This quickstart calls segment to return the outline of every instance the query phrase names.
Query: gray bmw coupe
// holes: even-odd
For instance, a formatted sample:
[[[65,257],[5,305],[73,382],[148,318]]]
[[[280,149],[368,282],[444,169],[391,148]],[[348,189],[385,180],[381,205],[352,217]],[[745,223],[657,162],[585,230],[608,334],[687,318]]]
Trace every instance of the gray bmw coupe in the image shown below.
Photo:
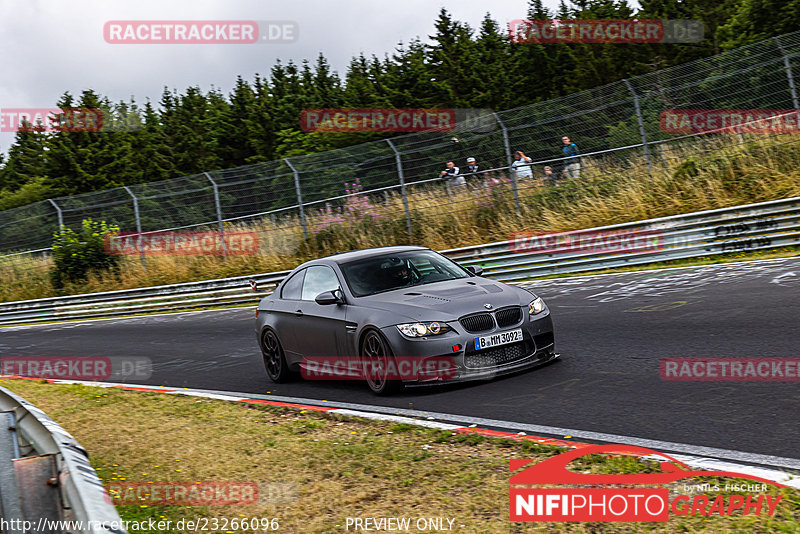
[[[284,382],[299,371],[307,379],[355,378],[364,380],[376,394],[387,394],[407,384],[426,384],[490,378],[531,368],[556,359],[553,325],[549,310],[542,299],[527,290],[481,277],[481,267],[462,267],[446,257],[427,248],[411,246],[396,246],[348,252],[310,261],[299,266],[268,296],[259,303],[256,315],[256,329],[268,376],[275,382]]]

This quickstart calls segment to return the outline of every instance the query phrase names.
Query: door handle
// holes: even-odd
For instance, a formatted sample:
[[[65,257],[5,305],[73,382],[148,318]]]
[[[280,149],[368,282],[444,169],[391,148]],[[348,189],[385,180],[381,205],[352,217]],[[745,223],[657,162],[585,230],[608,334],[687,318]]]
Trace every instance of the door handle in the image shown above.
[[[302,317],[304,315],[302,310],[299,310],[299,309],[294,312],[295,316],[300,317]]]

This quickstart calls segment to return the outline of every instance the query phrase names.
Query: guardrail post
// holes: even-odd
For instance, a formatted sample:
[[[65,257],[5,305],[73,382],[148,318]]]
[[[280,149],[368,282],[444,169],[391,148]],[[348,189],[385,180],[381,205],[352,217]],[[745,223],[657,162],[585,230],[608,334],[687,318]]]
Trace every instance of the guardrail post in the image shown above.
[[[412,225],[409,208],[406,188],[404,175],[401,157],[401,153],[397,149],[390,139],[386,139],[386,141],[391,148],[395,155],[398,176],[401,189],[401,195],[406,219],[408,236],[410,240],[413,240]]]
[[[129,188],[128,186],[123,186],[123,189],[132,197],[133,201],[134,214],[138,236],[137,242],[140,253],[140,257],[143,268],[147,269],[146,268],[146,262],[145,253],[141,245],[142,231],[140,216],[139,211],[138,198],[134,194]]]
[[[284,158],[284,162],[289,166],[292,171],[294,175],[294,180],[301,222],[304,238],[308,239],[308,234],[303,202],[302,199],[301,189],[299,179],[299,173],[295,167],[291,163],[288,158]]]
[[[794,108],[800,115],[800,103],[799,103],[789,57],[777,36],[773,38],[779,50],[783,57],[784,64],[787,75],[788,83]]]
[[[515,171],[514,173],[511,168],[513,160],[507,129],[497,113],[493,111],[492,114],[500,127],[502,132],[508,167],[512,182],[512,187],[515,205],[515,209],[518,216],[521,214],[520,209],[518,190],[518,185]]]
[[[227,258],[227,252],[226,241],[222,217],[221,209],[218,186],[216,182],[211,177],[208,172],[204,172],[204,174],[211,183],[213,188],[219,233],[222,241],[223,255]]]
[[[638,122],[639,131],[649,172],[652,174],[652,167],[648,144],[638,96],[632,86],[628,79],[623,79],[624,82],[632,95]]]
[[[63,215],[62,210],[54,200],[48,198],[49,203],[56,209],[57,213],[59,232],[63,229],[64,225],[63,220]]]

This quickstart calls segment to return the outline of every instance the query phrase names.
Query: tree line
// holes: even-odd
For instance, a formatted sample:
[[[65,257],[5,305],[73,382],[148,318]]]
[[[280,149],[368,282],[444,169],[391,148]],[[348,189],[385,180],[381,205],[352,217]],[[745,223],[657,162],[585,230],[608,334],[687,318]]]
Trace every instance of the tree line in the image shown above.
[[[454,18],[442,8],[427,42],[417,38],[397,45],[393,52],[382,57],[359,55],[352,58],[343,76],[333,70],[323,53],[314,61],[278,62],[265,74],[256,74],[249,82],[239,75],[229,95],[215,88],[204,92],[196,86],[180,91],[165,88],[158,102],[114,102],[90,89],[76,96],[65,92],[55,105],[61,108],[95,108],[127,127],[107,132],[45,132],[34,124],[19,130],[6,156],[0,155],[0,209],[7,209],[51,197],[76,194],[335,149],[381,138],[383,134],[303,132],[300,127],[300,112],[308,108],[363,107],[386,108],[474,108],[509,109],[565,95],[708,56],[800,28],[800,0],[640,0],[637,10],[625,0],[575,0],[551,12],[538,0],[529,1],[526,16],[530,19],[699,19],[705,26],[703,42],[688,44],[518,44],[510,41],[507,29],[487,14],[477,29]]]

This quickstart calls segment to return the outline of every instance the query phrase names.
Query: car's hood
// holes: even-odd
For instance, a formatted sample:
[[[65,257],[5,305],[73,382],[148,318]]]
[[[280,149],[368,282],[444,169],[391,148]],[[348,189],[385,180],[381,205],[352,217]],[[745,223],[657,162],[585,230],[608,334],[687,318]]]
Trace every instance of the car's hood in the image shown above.
[[[382,310],[416,321],[449,321],[469,313],[487,311],[486,304],[491,305],[493,310],[510,305],[526,305],[534,298],[530,292],[517,287],[479,277],[438,282],[395,290],[358,299],[359,305]]]

